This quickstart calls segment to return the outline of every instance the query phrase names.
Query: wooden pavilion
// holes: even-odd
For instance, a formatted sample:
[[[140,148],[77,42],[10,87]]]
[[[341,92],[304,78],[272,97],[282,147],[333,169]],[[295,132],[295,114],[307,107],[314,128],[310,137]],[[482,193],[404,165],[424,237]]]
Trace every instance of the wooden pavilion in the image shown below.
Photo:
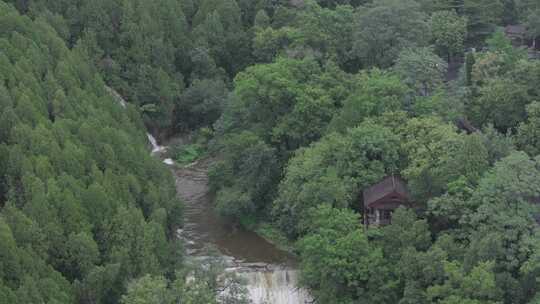
[[[523,25],[509,25],[504,28],[504,33],[507,38],[511,40],[513,46],[518,47],[522,46],[527,44],[526,37],[527,28]]]
[[[540,59],[540,46],[539,37],[528,37],[527,32],[527,28],[525,25],[521,25],[509,25],[505,27],[504,32],[506,37],[511,40],[513,47],[519,47],[526,48],[528,52],[529,59]]]
[[[410,206],[411,200],[405,181],[400,176],[390,175],[378,183],[364,190],[363,195],[364,223],[365,227],[386,225],[390,224],[392,219],[392,214],[394,210],[401,206]]]

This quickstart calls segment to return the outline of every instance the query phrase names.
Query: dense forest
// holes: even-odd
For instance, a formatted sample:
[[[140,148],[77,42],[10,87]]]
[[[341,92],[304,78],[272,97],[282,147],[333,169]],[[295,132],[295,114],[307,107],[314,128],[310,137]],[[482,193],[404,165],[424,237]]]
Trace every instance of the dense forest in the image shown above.
[[[540,0],[1,0],[0,13],[0,303],[247,303],[240,285],[226,295],[217,295],[218,284],[237,284],[217,279],[220,266],[202,267],[185,263],[176,230],[182,226],[182,203],[176,198],[174,181],[165,166],[150,156],[144,130],[149,129],[162,139],[190,133],[197,142],[173,156],[180,161],[186,152],[215,158],[209,173],[216,211],[244,228],[256,230],[262,226],[292,245],[300,260],[301,284],[310,290],[317,303],[484,304],[540,304],[540,59]],[[386,227],[363,229],[361,191],[394,173],[405,178],[416,207],[398,209]],[[125,110],[107,93],[107,84],[129,101]],[[510,34],[508,28],[523,30]]]
[[[220,266],[218,262],[212,264],[212,269],[200,269],[183,263],[181,242],[176,237],[176,229],[182,225],[182,204],[177,200],[173,177],[161,162],[151,157],[147,147],[145,128],[138,109],[130,104],[125,110],[107,93],[104,82],[92,62],[94,51],[91,44],[79,39],[71,50],[44,17],[24,17],[6,3],[0,1],[0,208],[0,303],[127,303],[141,303],[136,293],[148,290],[147,299],[199,301],[195,303],[212,303],[218,284],[234,283],[233,279],[216,280],[216,272]],[[199,279],[196,284],[184,282],[188,272]],[[242,299],[231,293],[230,297]]]

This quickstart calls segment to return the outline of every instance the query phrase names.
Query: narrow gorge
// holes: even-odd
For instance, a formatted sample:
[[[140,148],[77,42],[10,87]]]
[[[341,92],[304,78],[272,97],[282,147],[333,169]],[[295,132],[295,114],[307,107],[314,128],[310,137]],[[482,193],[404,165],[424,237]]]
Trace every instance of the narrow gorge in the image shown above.
[[[298,272],[295,268],[294,258],[287,253],[282,251],[255,233],[237,228],[225,219],[221,218],[215,213],[209,192],[207,171],[210,164],[210,160],[205,160],[183,167],[175,166],[171,159],[164,158],[163,162],[169,165],[176,180],[177,195],[185,202],[184,213],[184,224],[183,229],[179,230],[179,236],[183,239],[188,257],[195,258],[204,258],[208,246],[215,247],[223,257],[227,264],[227,271],[234,271],[246,280],[250,298],[254,304],[300,304],[309,303],[311,299],[307,291],[297,287]],[[162,152],[168,147],[160,146],[152,135],[148,134],[149,141],[152,145],[152,154],[156,157],[162,157]]]

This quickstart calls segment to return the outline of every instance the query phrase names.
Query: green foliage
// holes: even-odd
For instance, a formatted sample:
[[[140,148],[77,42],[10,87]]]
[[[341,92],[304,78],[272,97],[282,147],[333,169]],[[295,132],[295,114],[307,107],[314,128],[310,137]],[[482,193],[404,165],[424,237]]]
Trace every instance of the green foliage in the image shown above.
[[[335,7],[339,5],[349,5],[353,6],[364,5],[370,2],[368,1],[370,0],[317,0],[317,1],[321,6],[328,7]]]
[[[487,39],[487,43],[490,51],[494,52],[500,55],[505,64],[510,67],[514,64],[520,59],[524,59],[525,55],[523,51],[517,48],[514,48],[511,41],[501,30],[497,31]]]
[[[482,263],[471,270],[470,273],[465,273],[458,263],[447,262],[444,266],[445,275],[447,278],[446,282],[442,285],[431,286],[428,290],[428,298],[431,300],[437,299],[439,303],[451,304],[452,303],[468,303],[489,304],[498,302],[498,290],[495,281],[495,277],[492,271],[493,263]]]
[[[387,67],[391,66],[398,56],[402,49],[406,47],[425,46],[430,39],[427,18],[421,11],[418,4],[414,1],[375,1],[375,5],[367,10],[360,12],[354,32],[354,41],[353,52],[361,61],[363,66],[372,66]]]
[[[223,216],[233,218],[237,218],[241,222],[248,220],[244,216],[255,214],[255,203],[251,199],[247,192],[232,188],[225,188],[217,192],[216,207],[216,211]]]
[[[217,207],[219,212],[229,217],[246,220],[259,214],[267,209],[265,202],[272,197],[277,177],[277,165],[276,150],[270,147],[252,133],[247,132],[224,137],[223,148],[223,160],[215,164],[209,171],[211,189],[217,191]]]
[[[472,75],[473,67],[475,63],[475,58],[474,53],[470,52],[468,52],[465,59],[465,79],[466,77],[465,82],[467,86],[473,85],[472,84]]]
[[[273,27],[259,28],[254,39],[254,53],[259,60],[266,62],[270,61],[279,55],[297,58],[314,58],[320,60],[331,59],[335,61],[345,70],[356,69],[356,64],[350,53],[352,46],[352,33],[354,21],[354,10],[349,6],[339,6],[334,9],[323,8],[311,0],[305,2],[303,6],[293,11],[294,15],[286,19],[285,24],[276,24],[274,19]]]
[[[186,303],[201,304],[215,304],[219,303],[232,304],[246,304],[250,303],[247,297],[247,292],[241,279],[233,273],[224,273],[224,262],[218,257],[212,255],[202,262],[201,266],[188,267],[185,272],[177,273],[177,279],[173,281],[169,281],[165,278],[161,276],[153,276],[147,275],[132,281],[128,286],[127,293],[122,297],[121,304],[127,304],[151,303],[160,304]]]
[[[223,81],[218,79],[205,79],[201,80],[195,79],[191,85],[182,95],[175,109],[175,120],[177,124],[175,127],[180,130],[211,126],[220,116],[225,105],[228,93],[228,89]]]
[[[408,89],[405,84],[402,83],[397,75],[377,69],[362,73],[356,76],[354,80],[351,94],[343,102],[343,106],[330,122],[329,129],[337,131],[344,131],[348,128],[355,127],[360,124],[366,119],[370,117],[375,117],[387,112],[393,111],[406,108],[406,100]]]
[[[291,238],[307,232],[300,226],[306,213],[310,208],[325,204],[338,208],[356,207],[361,190],[379,180],[396,168],[398,157],[397,149],[398,139],[389,129],[368,122],[350,130],[344,135],[334,133],[330,134],[317,143],[306,149],[300,150],[293,159],[289,162],[285,176],[280,185],[278,196],[274,203],[274,208],[273,212],[282,230]]]
[[[370,244],[361,229],[358,217],[349,210],[342,210],[331,208],[326,204],[310,211],[310,224],[308,230],[313,232],[298,241],[298,246],[302,261],[301,265],[302,273],[301,282],[305,285],[314,289],[314,296],[322,303],[353,303],[359,301],[367,303],[383,303],[396,299],[390,288],[393,282],[387,280],[389,273],[380,250]]]
[[[78,234],[70,234],[66,243],[66,259],[65,263],[67,271],[71,278],[79,277],[79,279],[85,277],[88,273],[98,261],[99,255],[98,246],[91,236],[83,232]]]
[[[437,217],[444,218],[449,222],[454,224],[449,227],[451,232],[460,238],[467,238],[470,243],[464,258],[464,267],[469,270],[482,263],[493,262],[493,271],[496,275],[495,280],[496,286],[501,290],[498,294],[508,302],[526,302],[527,294],[531,294],[535,287],[529,284],[523,284],[517,283],[524,280],[523,274],[518,274],[517,269],[535,255],[534,242],[529,242],[531,238],[537,237],[535,230],[537,226],[533,216],[538,213],[538,208],[528,198],[535,197],[538,190],[535,185],[538,179],[538,167],[537,160],[532,160],[525,154],[521,152],[516,152],[496,163],[494,168],[480,179],[478,186],[456,193],[451,193],[441,200],[437,199],[430,203]],[[510,283],[513,288],[506,288]]]
[[[538,39],[540,36],[540,9],[535,10],[537,11],[531,11],[528,16],[526,21],[527,31],[527,35],[532,39]]]
[[[174,149],[173,153],[173,157],[176,162],[182,165],[186,165],[192,163],[201,157],[204,153],[204,149],[201,145],[197,144],[191,144],[189,145],[182,145],[178,148]]]
[[[271,144],[285,153],[296,149],[318,139],[335,111],[337,103],[347,83],[338,84],[339,80],[345,78],[342,71],[334,71],[330,65],[325,71],[315,61],[306,59],[298,60],[280,58],[276,63],[251,67],[236,77],[234,95],[229,106],[231,113],[226,113],[225,118],[234,115],[233,121],[224,121],[232,126],[228,128],[251,128],[266,142]],[[331,88],[334,84],[338,87]]]
[[[210,184],[215,191],[226,189],[217,193],[221,211],[226,205],[241,204],[241,208],[232,207],[241,213],[235,212],[235,218],[244,218],[264,214],[270,209],[270,203],[274,198],[282,167],[295,150],[320,138],[324,133],[329,122],[336,110],[340,100],[346,93],[347,80],[344,73],[331,64],[324,67],[319,66],[317,62],[307,59],[301,60],[281,58],[274,63],[251,67],[236,77],[234,92],[224,114],[216,126],[223,137],[213,150],[219,150],[223,156],[221,161],[210,171]],[[229,191],[240,195],[235,197],[228,195],[226,199],[220,200],[219,196]]]
[[[416,48],[412,49],[408,48],[401,52],[398,57],[394,68],[397,74],[401,76],[405,84],[406,84],[412,89],[416,91],[416,95],[421,96],[428,96],[433,94],[436,89],[442,85],[447,69],[447,64],[439,57],[435,54],[431,48]]]
[[[293,252],[294,248],[294,244],[285,235],[278,227],[271,223],[263,223],[259,224],[255,231],[258,234],[276,246],[280,249],[289,252]]]
[[[431,237],[426,220],[418,220],[412,209],[398,208],[394,213],[392,217],[392,224],[386,227],[381,227],[381,235],[379,241],[383,249],[386,256],[393,260],[397,260],[403,255],[405,250],[412,248],[419,251],[423,251],[429,248],[431,244]]]
[[[127,290],[127,294],[122,297],[121,304],[140,304],[144,303],[153,304],[169,304],[174,303],[167,291],[167,281],[162,277],[154,278],[148,275],[147,275],[129,284]]]
[[[476,137],[465,137],[457,133],[455,127],[442,123],[437,118],[427,117],[425,118],[417,118],[410,120],[403,131],[403,135],[406,139],[403,147],[409,159],[407,167],[402,172],[407,179],[412,192],[420,201],[424,201],[428,198],[442,194],[446,190],[449,183],[463,176],[472,181],[487,168],[488,153],[482,142]]]
[[[456,11],[440,11],[432,14],[430,24],[431,29],[434,41],[438,51],[441,56],[445,56],[450,61],[454,56],[462,54],[464,46],[464,41],[467,34],[467,19],[457,15]]]
[[[9,65],[4,65],[3,70],[15,77],[12,81],[2,81],[2,108],[0,112],[1,133],[0,182],[0,232],[2,240],[0,276],[2,299],[17,297],[19,303],[74,303],[78,302],[109,303],[117,302],[124,290],[124,283],[136,276],[151,273],[158,275],[169,273],[170,261],[179,258],[179,252],[173,254],[169,249],[173,242],[169,237],[179,226],[168,218],[159,224],[149,219],[158,208],[173,213],[174,184],[166,169],[149,156],[142,124],[137,115],[128,115],[109,95],[93,64],[95,50],[89,48],[92,43],[78,43],[71,51],[65,47],[55,30],[41,19],[32,20],[22,16],[2,2],[0,6],[0,23],[12,29],[0,33],[2,44],[2,57],[8,59]],[[163,196],[153,200],[151,193],[157,184]],[[108,282],[101,286],[98,281]]]
[[[504,11],[503,1],[499,0],[463,0],[463,11],[468,20],[467,25],[468,39],[475,42],[481,41],[491,34],[495,30],[496,26],[501,23]]]
[[[471,100],[468,106],[471,118],[476,125],[482,126],[491,123],[498,129],[504,132],[517,126],[519,122],[524,120],[526,115],[525,110],[527,104],[532,101],[530,96],[527,93],[526,87],[510,79],[499,79],[496,78],[487,80],[485,84],[479,89],[479,96]]]
[[[540,154],[540,144],[538,141],[540,129],[540,102],[533,102],[527,106],[527,114],[528,118],[526,122],[524,122],[519,125],[518,132],[516,137],[518,146],[524,151],[533,156]]]
[[[255,18],[254,23],[254,27],[257,29],[263,29],[267,28],[270,24],[270,18],[266,12],[267,11],[261,10],[259,10],[256,15]]]
[[[100,0],[90,2],[64,1],[56,3],[45,0],[35,0],[27,3],[18,9],[51,24],[71,46],[76,45],[87,52],[91,59],[99,68],[107,82],[130,101],[140,106],[154,104],[156,109],[145,116],[145,122],[153,127],[176,129],[181,120],[173,116],[173,109],[177,111],[186,111],[187,104],[179,103],[184,87],[190,87],[195,80],[221,81],[227,72],[231,77],[250,63],[250,36],[241,23],[241,11],[235,1],[206,1],[196,7],[188,1],[178,1],[164,0],[149,2],[134,0],[127,1],[117,0],[110,1]],[[211,91],[215,86],[211,83],[199,83],[195,87],[208,84]],[[209,120],[218,118],[209,116]]]
[[[540,66],[537,62],[525,61],[526,55],[523,50],[514,48],[500,31],[489,38],[489,51],[475,55],[474,65],[470,67],[471,96],[466,104],[466,110],[476,126],[492,124],[500,131],[505,133],[516,128],[526,117],[526,108],[528,104],[537,99],[540,93],[531,83],[538,80],[538,73]]]

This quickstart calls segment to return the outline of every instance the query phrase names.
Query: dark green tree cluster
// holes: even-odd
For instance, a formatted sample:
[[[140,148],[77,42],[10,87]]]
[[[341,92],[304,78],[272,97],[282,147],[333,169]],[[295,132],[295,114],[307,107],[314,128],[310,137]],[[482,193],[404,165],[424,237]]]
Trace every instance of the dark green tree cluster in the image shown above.
[[[129,283],[126,294],[122,296],[120,303],[125,304],[175,304],[179,303],[202,304],[248,304],[252,302],[247,298],[247,291],[242,280],[234,273],[230,272],[224,272],[225,268],[225,264],[223,260],[213,254],[204,261],[204,267],[192,265],[187,265],[182,272],[177,274],[177,279],[173,281],[169,281],[163,276],[153,276],[148,274]],[[190,273],[186,280],[186,273]]]
[[[108,83],[145,110],[147,125],[178,131],[187,128],[194,128],[209,124],[208,117],[217,110],[221,111],[227,95],[215,85],[230,87],[233,76],[250,64],[271,61],[278,55],[296,56],[311,56],[321,59],[333,58],[347,72],[370,66],[390,66],[404,46],[423,46],[434,40],[440,55],[450,58],[462,54],[465,41],[474,44],[481,42],[499,25],[521,22],[528,25],[528,36],[538,37],[537,15],[538,4],[533,0],[469,0],[425,0],[411,1],[353,0],[328,1],[303,0],[257,1],[235,0],[220,1],[164,0],[148,2],[135,0],[91,1],[8,0],[22,12],[46,19],[64,39],[73,45],[82,37],[87,37],[92,45],[92,58],[99,67]],[[205,106],[194,106],[192,93],[202,87],[209,91],[203,97]],[[191,121],[184,121],[186,115],[197,118]]]
[[[142,303],[165,303],[160,288],[173,288],[175,297],[194,303],[211,303],[226,285],[235,287],[225,296],[231,304],[245,298],[245,291],[235,278],[224,279],[218,276],[220,268],[194,268],[197,284],[184,283],[192,268],[183,266],[182,247],[175,231],[181,226],[182,203],[176,199],[174,180],[163,164],[151,157],[139,111],[132,104],[123,109],[109,94],[96,68],[92,64],[92,51],[84,39],[78,41],[71,51],[44,18],[33,20],[20,14],[8,4],[0,2],[0,268],[0,303]]]
[[[523,50],[512,47],[510,41],[504,37],[503,32],[498,32],[488,40],[488,51],[474,55],[474,63],[471,68],[469,92],[467,97],[466,108],[469,116],[476,125],[492,124],[502,133],[513,130],[527,118],[526,106],[535,101],[540,100],[540,90],[537,85],[540,75],[540,65],[537,61],[531,62],[527,61],[527,53]]]
[[[348,94],[349,81],[344,73],[331,63],[322,67],[312,59],[298,59],[282,58],[273,63],[253,66],[238,75],[235,80],[236,89],[223,116],[215,125],[221,138],[215,148],[220,150],[222,160],[216,163],[210,171],[212,189],[217,192],[217,205],[222,214],[235,218],[252,221],[260,215],[266,214],[269,210],[268,202],[274,198],[281,171],[286,162],[297,149],[317,140],[322,136],[345,95]]]
[[[164,0],[156,1],[123,0],[70,1],[31,0],[27,1],[10,1],[21,11],[33,17],[46,19],[72,47],[82,38],[90,45],[91,51],[90,57],[98,67],[107,83],[140,108],[149,127],[175,131],[210,125],[219,115],[227,94],[226,88],[232,76],[251,63],[251,25],[255,16],[249,17],[243,13],[265,7],[266,1],[244,1],[238,4],[235,0],[219,1]],[[191,119],[185,120],[188,115]]]
[[[525,22],[535,7],[526,1],[373,1],[357,4],[333,2],[292,1],[270,13],[263,11],[256,14],[253,55],[260,62],[237,75],[223,114],[215,125],[217,138],[215,148],[220,158],[211,171],[211,185],[216,194],[216,208],[223,214],[251,228],[261,221],[271,222],[295,244],[301,261],[302,283],[311,290],[318,303],[469,303],[473,304],[518,303],[536,303],[540,296],[538,257],[540,234],[538,222],[540,171],[538,134],[540,65],[538,61],[529,60],[525,51],[513,46],[498,27],[511,23]],[[416,208],[396,210],[390,226],[365,231],[361,225],[362,190],[391,174],[399,174],[407,180]],[[451,72],[448,67],[464,61],[462,70]],[[474,46],[478,51],[465,51],[466,45]]]
[[[140,108],[147,126],[170,134],[212,125],[224,109],[235,75],[253,63],[270,63],[280,56],[300,59],[308,57],[324,62],[331,60],[348,73],[375,66],[387,68],[393,65],[404,48],[421,48],[433,43],[439,56],[451,61],[461,56],[466,45],[479,45],[500,25],[519,23],[527,24],[529,38],[539,38],[537,14],[538,4],[533,0],[412,0],[402,1],[370,0],[278,0],[219,0],[165,0],[153,1],[129,0],[64,1],[38,0],[5,0],[33,18],[43,18],[73,47],[82,37],[86,42],[92,59],[108,84]]]

